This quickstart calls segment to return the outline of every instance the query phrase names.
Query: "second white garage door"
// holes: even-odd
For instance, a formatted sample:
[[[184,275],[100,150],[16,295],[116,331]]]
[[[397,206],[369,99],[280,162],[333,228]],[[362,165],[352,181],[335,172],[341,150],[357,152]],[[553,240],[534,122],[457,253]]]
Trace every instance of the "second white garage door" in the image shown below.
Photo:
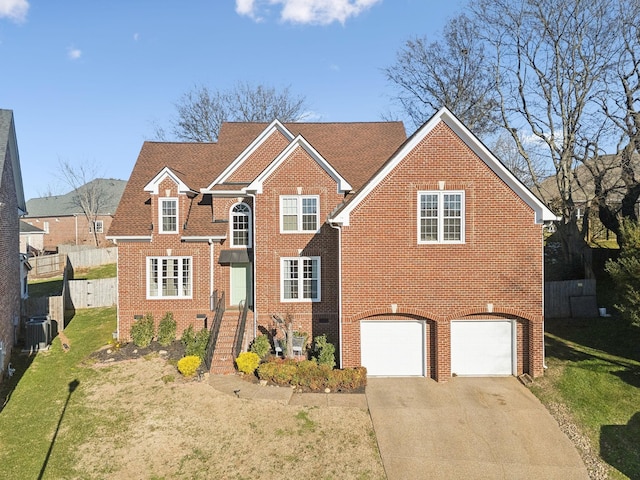
[[[451,373],[457,375],[475,375],[479,376],[510,375],[514,374],[514,334],[513,321],[451,321]]]
[[[425,376],[425,335],[424,322],[416,321],[361,321],[361,365],[367,368],[368,376]]]

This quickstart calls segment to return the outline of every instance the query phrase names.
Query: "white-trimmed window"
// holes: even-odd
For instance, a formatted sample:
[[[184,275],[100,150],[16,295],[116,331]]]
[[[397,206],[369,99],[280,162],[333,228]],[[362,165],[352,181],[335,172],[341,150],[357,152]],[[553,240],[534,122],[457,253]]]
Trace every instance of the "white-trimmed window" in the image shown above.
[[[192,257],[147,257],[147,298],[192,298]]]
[[[418,193],[418,243],[465,243],[465,200],[464,191],[423,191]]]
[[[89,229],[90,233],[103,233],[103,221],[101,220],[97,220],[90,223],[90,227]]]
[[[280,232],[285,233],[316,232],[319,228],[319,196],[309,196],[296,195],[292,196],[280,196]]]
[[[292,257],[290,258],[281,258],[281,301],[286,302],[309,301],[317,302],[321,300],[320,257]]]
[[[244,203],[238,203],[231,208],[231,219],[230,223],[231,227],[231,247],[250,247],[252,239],[251,239],[250,216],[251,211],[249,206]]]
[[[178,233],[178,198],[161,198],[159,201],[159,233]]]

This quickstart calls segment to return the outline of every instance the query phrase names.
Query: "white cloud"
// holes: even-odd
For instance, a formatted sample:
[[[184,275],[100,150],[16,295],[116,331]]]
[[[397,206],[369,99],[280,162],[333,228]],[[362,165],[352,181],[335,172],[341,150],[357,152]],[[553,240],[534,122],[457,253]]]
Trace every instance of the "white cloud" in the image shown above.
[[[80,58],[82,55],[82,51],[72,46],[67,49],[67,54],[68,58],[72,60],[76,60]]]
[[[0,18],[7,18],[15,22],[22,22],[26,20],[27,13],[30,6],[28,0],[0,0]]]
[[[140,37],[139,33],[134,33],[133,37],[134,41],[138,41]]]
[[[285,22],[300,24],[307,24],[326,25],[336,22],[344,24],[348,18],[357,16],[383,0],[236,0],[236,13],[247,16],[257,21],[262,19],[260,12],[264,9],[265,5],[281,5],[280,19]]]

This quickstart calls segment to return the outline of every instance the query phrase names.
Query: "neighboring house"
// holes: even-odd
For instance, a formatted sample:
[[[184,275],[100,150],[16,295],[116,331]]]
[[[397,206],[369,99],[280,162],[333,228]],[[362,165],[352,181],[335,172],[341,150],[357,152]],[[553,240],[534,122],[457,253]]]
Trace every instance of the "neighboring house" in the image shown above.
[[[20,220],[20,252],[25,254],[28,256],[34,256],[39,255],[44,252],[44,238],[45,232],[39,228]]]
[[[575,216],[580,226],[586,221],[589,231],[589,239],[608,238],[610,233],[601,223],[598,217],[598,203],[596,197],[594,177],[590,169],[597,173],[602,175],[602,187],[606,205],[615,209],[620,209],[626,189],[619,156],[608,154],[588,161],[588,166],[584,164],[578,165],[572,173],[571,182],[571,194],[575,207]],[[550,176],[541,182],[540,187],[537,191],[537,196],[549,205],[559,205],[561,197],[556,176]],[[636,178],[640,173],[640,155],[634,153],[631,159],[630,166]],[[640,201],[635,206],[636,215],[640,216]],[[590,213],[590,216],[585,219],[585,215]]]
[[[19,250],[19,219],[26,211],[16,133],[12,110],[0,109],[0,270],[2,274],[0,278],[0,370],[0,382],[6,372],[15,338],[15,328],[19,324],[21,312],[21,300],[23,287],[21,283],[24,277],[23,260]]]
[[[111,245],[105,238],[106,233],[111,223],[126,184],[125,180],[111,179],[96,179],[77,189],[88,188],[93,188],[97,182],[97,191],[102,192],[99,213],[95,221],[89,222],[75,199],[77,195],[75,190],[63,195],[34,198],[27,201],[27,207],[29,214],[24,218],[25,222],[44,231],[44,243],[43,247],[46,252],[57,252],[58,245],[82,245],[95,246],[94,229],[98,240],[98,246]]]
[[[557,218],[484,147],[446,108],[441,110],[407,140],[402,123],[224,123],[217,144],[144,142],[108,236],[118,243],[118,336],[129,341],[132,322],[150,312],[158,323],[167,311],[173,313],[181,333],[189,324],[202,329],[204,317],[210,318],[213,292],[226,293],[227,321],[238,322],[238,304],[245,299],[251,308],[245,345],[259,332],[274,334],[274,315],[293,317],[293,328],[314,337],[326,333],[335,346],[340,367],[366,366],[371,376],[427,376],[443,382],[453,375],[542,375],[543,367],[543,222]],[[234,359],[225,357],[231,368]]]

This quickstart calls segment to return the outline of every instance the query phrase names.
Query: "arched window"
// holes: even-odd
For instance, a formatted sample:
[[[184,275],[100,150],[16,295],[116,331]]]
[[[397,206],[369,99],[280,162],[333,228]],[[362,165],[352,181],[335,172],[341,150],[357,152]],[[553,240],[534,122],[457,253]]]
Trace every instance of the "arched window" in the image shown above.
[[[251,247],[250,210],[249,206],[244,203],[237,203],[231,210],[231,219],[230,223],[231,229],[231,247]]]

